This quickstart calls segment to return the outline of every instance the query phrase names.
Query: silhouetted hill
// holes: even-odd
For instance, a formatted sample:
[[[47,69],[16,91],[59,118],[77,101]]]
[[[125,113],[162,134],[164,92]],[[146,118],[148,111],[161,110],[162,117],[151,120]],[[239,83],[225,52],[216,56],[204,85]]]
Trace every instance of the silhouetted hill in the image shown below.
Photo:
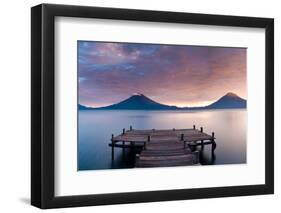
[[[84,106],[79,104],[78,106],[79,110],[193,110],[216,109],[225,109],[246,108],[247,102],[247,101],[241,98],[235,94],[233,93],[228,93],[213,103],[207,106],[201,107],[185,107],[181,108],[179,107],[166,105],[156,102],[142,94],[135,94],[128,98],[118,103],[110,105],[105,107],[93,108]]]
[[[206,108],[211,109],[221,109],[238,108],[246,108],[247,103],[245,99],[240,98],[240,97],[233,93],[228,93],[213,103],[207,106],[206,107]]]
[[[111,105],[109,106],[97,108],[95,109],[105,109],[116,110],[120,109],[133,110],[171,110],[176,109],[178,108],[174,106],[170,106],[158,103],[145,96],[142,94],[135,94],[133,95],[127,99],[116,104]]]
[[[80,104],[78,104],[78,109],[81,110],[87,110],[92,109],[92,108],[84,106]]]

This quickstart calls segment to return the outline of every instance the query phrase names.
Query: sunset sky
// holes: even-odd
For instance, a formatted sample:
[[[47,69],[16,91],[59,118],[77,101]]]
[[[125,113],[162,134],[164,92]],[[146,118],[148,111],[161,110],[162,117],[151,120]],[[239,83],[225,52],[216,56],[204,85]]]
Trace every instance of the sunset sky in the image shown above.
[[[247,99],[246,82],[246,48],[231,48],[198,46],[150,44],[119,43],[83,41],[78,41],[78,67],[79,89],[79,103],[83,105],[95,107],[105,106],[119,102],[129,97],[134,93],[141,93],[158,102],[169,105],[184,106],[204,106],[216,100],[228,92],[233,92],[243,98]]]

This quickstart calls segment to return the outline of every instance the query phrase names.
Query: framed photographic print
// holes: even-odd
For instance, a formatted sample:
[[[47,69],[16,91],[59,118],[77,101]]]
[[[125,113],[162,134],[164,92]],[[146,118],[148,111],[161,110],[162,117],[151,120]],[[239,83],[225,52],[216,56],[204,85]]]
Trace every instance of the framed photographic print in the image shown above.
[[[41,208],[51,208],[175,200],[250,195],[271,194],[274,190],[274,20],[269,18],[245,17],[107,8],[43,4],[31,8],[32,91],[31,190],[31,204]]]

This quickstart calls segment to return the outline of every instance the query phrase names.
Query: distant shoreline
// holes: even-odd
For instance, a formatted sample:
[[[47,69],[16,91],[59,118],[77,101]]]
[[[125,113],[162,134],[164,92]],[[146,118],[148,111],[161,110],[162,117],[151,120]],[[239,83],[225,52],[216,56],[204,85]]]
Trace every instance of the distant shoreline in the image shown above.
[[[211,104],[206,106],[190,107],[182,107],[166,105],[161,103],[159,103],[149,98],[142,94],[134,94],[130,97],[118,103],[107,106],[94,108],[85,106],[80,104],[78,104],[78,109],[81,110],[197,110],[220,109],[240,109],[247,108],[247,100],[241,98],[235,94],[230,92],[228,93]]]
[[[247,110],[247,107],[243,107],[245,108],[206,108],[188,109],[101,109],[97,108],[79,109],[78,107],[78,111],[203,111],[220,110]]]

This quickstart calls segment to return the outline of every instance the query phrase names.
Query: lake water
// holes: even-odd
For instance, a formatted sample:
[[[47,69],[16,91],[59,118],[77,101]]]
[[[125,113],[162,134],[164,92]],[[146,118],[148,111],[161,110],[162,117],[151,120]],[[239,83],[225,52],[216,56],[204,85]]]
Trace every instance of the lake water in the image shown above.
[[[134,164],[134,160],[135,152],[129,150],[122,151],[122,148],[115,148],[115,158],[113,162],[111,159],[111,147],[108,146],[112,134],[117,135],[121,133],[123,128],[129,129],[129,126],[132,125],[134,129],[153,129],[192,128],[195,123],[196,128],[204,127],[204,132],[210,134],[215,131],[217,147],[215,151],[215,158],[211,157],[211,145],[206,145],[201,155],[201,164],[237,164],[246,163],[246,146],[247,124],[247,113],[245,109],[233,109],[231,110],[185,111],[154,111],[132,110],[123,110],[79,111],[78,116],[79,127],[78,134],[78,170],[110,169],[117,168],[132,168]]]

